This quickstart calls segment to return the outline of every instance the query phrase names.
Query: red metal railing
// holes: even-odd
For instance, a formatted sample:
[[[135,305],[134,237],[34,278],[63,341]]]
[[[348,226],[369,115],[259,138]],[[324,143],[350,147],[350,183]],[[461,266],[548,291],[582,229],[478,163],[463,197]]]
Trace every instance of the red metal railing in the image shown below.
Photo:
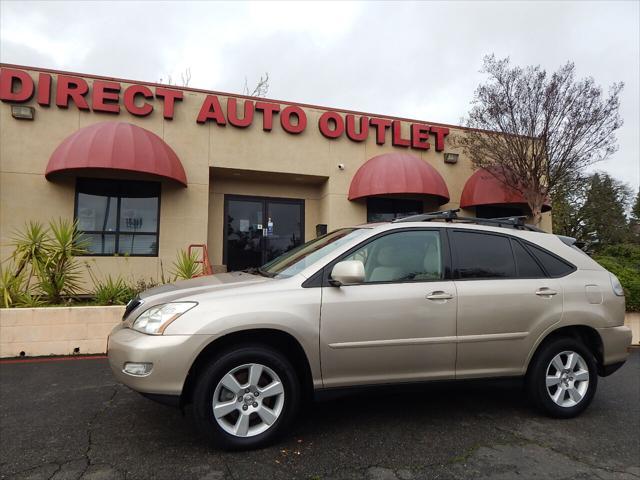
[[[207,245],[203,244],[191,244],[188,248],[188,255],[191,256],[193,251],[200,248],[201,255],[196,257],[200,259],[195,262],[202,265],[202,273],[197,276],[210,275],[213,273],[212,267],[210,263],[208,254]]]

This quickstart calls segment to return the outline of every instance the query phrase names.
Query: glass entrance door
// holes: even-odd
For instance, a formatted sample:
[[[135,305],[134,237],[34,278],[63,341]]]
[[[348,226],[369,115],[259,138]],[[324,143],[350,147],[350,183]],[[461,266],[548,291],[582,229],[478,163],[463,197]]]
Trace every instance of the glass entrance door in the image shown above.
[[[225,195],[225,233],[224,258],[228,271],[237,271],[260,266],[304,242],[304,201],[295,199],[281,199]]]

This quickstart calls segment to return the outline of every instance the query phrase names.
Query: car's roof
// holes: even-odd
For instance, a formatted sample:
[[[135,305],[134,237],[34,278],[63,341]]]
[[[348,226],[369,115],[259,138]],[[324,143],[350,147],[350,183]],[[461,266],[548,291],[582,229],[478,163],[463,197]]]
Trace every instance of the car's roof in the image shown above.
[[[486,231],[491,231],[499,233],[511,233],[515,232],[528,233],[547,234],[546,232],[540,231],[534,231],[517,228],[511,228],[507,226],[489,225],[481,223],[465,222],[453,222],[437,219],[429,221],[413,221],[391,222],[384,222],[368,223],[347,227],[350,228],[362,228],[382,230],[402,228],[412,227],[439,228],[448,228],[481,230]]]

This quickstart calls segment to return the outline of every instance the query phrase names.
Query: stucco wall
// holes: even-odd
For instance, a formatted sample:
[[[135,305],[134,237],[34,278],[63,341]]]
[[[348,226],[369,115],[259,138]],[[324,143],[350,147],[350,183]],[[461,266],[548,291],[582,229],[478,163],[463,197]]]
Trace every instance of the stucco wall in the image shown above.
[[[444,177],[452,200],[442,208],[457,208],[464,184],[473,171],[468,159],[461,154],[457,164],[444,164],[444,153],[459,153],[445,140],[445,152],[437,152],[433,145],[429,151],[392,147],[389,130],[386,145],[378,145],[372,133],[365,142],[355,142],[343,137],[331,140],[324,137],[317,128],[318,120],[324,109],[304,106],[309,126],[300,134],[289,134],[282,129],[276,115],[272,131],[263,131],[261,113],[255,112],[253,124],[245,129],[230,125],[220,126],[213,122],[198,124],[195,119],[206,96],[205,92],[184,90],[184,99],[176,104],[174,119],[163,119],[161,102],[152,99],[155,111],[147,117],[135,117],[122,108],[120,114],[81,111],[72,103],[68,109],[40,106],[33,99],[24,104],[35,108],[35,121],[12,119],[10,103],[0,103],[0,259],[9,256],[12,233],[30,219],[45,222],[59,217],[73,218],[75,180],[69,176],[47,181],[44,172],[51,153],[67,137],[83,127],[102,121],[118,121],[129,122],[154,132],[173,148],[181,160],[187,174],[188,188],[183,188],[163,181],[161,198],[159,252],[158,258],[84,257],[98,275],[119,274],[131,279],[159,277],[161,268],[168,272],[178,250],[192,243],[209,243],[212,264],[222,263],[222,227],[223,195],[229,193],[305,199],[305,237],[314,238],[316,223],[326,223],[330,229],[366,221],[366,202],[347,200],[349,185],[357,169],[371,157],[390,152],[405,151],[429,163]],[[402,122],[403,137],[410,137],[410,121]],[[219,94],[222,110],[226,112],[227,97]],[[550,215],[545,214],[542,227],[550,229]],[[452,128],[448,139],[465,131]],[[95,80],[90,77],[83,77],[90,86]],[[238,110],[242,112],[243,100],[238,99]],[[28,71],[33,78],[37,78],[38,71]],[[122,91],[131,84],[121,81]],[[344,164],[344,170],[338,169],[338,164]],[[55,86],[57,74],[52,74]]]

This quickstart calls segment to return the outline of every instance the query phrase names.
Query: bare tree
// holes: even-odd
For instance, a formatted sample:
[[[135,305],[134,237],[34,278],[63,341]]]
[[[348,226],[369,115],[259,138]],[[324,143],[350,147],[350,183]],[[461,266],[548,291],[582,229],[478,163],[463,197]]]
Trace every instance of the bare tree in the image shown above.
[[[191,79],[191,71],[190,67],[188,67],[182,72],[181,73],[181,82],[182,86],[186,87],[190,85],[189,84]]]
[[[265,77],[261,76],[259,80],[253,90],[249,89],[247,77],[245,75],[245,79],[243,91],[244,95],[252,96],[257,97],[266,97],[269,89],[269,73],[265,71]]]
[[[191,70],[188,66],[185,70],[180,73],[181,81],[179,86],[188,87],[191,80]],[[171,74],[168,73],[166,83],[168,85],[177,85],[179,84],[174,82]],[[162,84],[164,79],[161,77],[158,82]]]
[[[619,96],[624,83],[614,83],[606,96],[592,77],[576,80],[574,63],[568,62],[556,72],[549,74],[539,66],[520,67],[511,65],[509,58],[499,59],[491,55],[485,57],[483,72],[489,76],[488,81],[477,88],[468,117],[465,123],[471,130],[452,139],[453,144],[462,148],[476,168],[484,168],[506,185],[522,194],[531,210],[534,223],[539,224],[543,202],[559,187],[566,186],[588,166],[606,158],[617,149],[614,132],[623,124],[619,114]]]

